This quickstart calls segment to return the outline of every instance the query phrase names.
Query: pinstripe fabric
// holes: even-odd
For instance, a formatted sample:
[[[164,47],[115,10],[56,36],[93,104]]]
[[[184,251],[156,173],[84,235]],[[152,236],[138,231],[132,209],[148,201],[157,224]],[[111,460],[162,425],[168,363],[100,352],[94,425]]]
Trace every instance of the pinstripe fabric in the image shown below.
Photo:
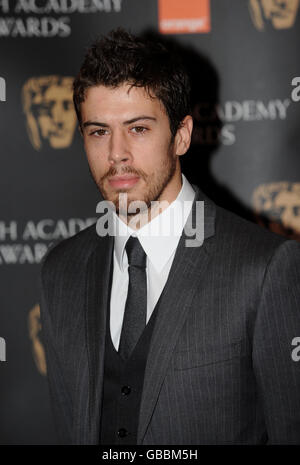
[[[184,247],[185,234],[181,237],[167,282],[162,294],[148,355],[139,418],[138,443],[147,445],[164,444],[185,445],[200,444],[261,444],[265,443],[300,444],[300,364],[291,359],[292,338],[300,335],[300,246],[296,242],[283,239],[216,206],[194,186],[197,200],[205,200],[205,239],[202,247]],[[50,393],[60,441],[65,444],[97,444],[99,440],[106,313],[108,298],[108,280],[112,265],[113,237],[97,237],[93,226],[51,249],[44,261],[41,278],[41,318],[46,352]]]

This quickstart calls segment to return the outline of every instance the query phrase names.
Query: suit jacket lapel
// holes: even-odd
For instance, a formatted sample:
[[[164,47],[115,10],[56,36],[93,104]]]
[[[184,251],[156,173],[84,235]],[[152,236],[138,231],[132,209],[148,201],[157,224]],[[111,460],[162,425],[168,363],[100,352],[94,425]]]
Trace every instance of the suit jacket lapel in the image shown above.
[[[88,263],[86,289],[86,333],[88,357],[89,387],[88,418],[84,434],[86,438],[86,444],[99,444],[100,422],[104,364],[105,341],[106,327],[107,307],[109,303],[110,278],[113,266],[113,259],[114,237],[106,235],[99,240],[99,244],[91,255]]]
[[[197,187],[193,185],[196,194],[187,225],[191,225],[195,217],[196,201],[204,200],[204,242],[197,247],[185,247],[185,240],[191,237],[185,233],[190,227],[185,228],[179,242],[166,285],[159,300],[159,306],[148,355],[144,381],[140,412],[137,442],[141,444],[147,430],[172,354],[182,327],[186,319],[197,287],[201,281],[201,276],[205,271],[210,258],[210,251],[211,241],[206,240],[214,234],[215,205],[201,193]]]

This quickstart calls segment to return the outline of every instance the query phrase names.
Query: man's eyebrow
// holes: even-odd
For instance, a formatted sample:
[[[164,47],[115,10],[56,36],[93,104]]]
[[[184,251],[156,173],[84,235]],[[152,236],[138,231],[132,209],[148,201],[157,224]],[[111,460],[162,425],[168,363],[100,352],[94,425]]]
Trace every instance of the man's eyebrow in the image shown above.
[[[149,120],[156,121],[158,120],[154,117],[143,115],[136,117],[126,121],[122,124],[124,124],[126,125],[134,123],[140,120]]]
[[[83,125],[84,128],[90,126],[94,126],[109,127],[109,125],[108,124],[95,121],[86,121]]]
[[[138,121],[149,120],[156,121],[158,120],[154,117],[149,116],[145,115],[141,115],[133,118],[129,120],[124,121],[123,123],[124,125],[128,125],[134,123]],[[104,123],[97,121],[86,121],[83,125],[84,128],[92,125],[95,126],[104,127],[108,127],[110,126],[106,123]]]

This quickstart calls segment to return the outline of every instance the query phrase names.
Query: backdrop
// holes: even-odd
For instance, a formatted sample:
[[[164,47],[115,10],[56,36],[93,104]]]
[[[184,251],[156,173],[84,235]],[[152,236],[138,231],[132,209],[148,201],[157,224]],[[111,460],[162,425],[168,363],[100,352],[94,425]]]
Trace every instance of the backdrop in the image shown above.
[[[98,0],[0,0],[0,139],[1,146],[0,244],[1,302],[0,327],[0,444],[54,444],[56,437],[49,405],[45,363],[39,316],[38,293],[38,277],[41,259],[49,244],[68,237],[96,220],[95,210],[99,195],[90,177],[72,103],[71,81],[78,71],[86,48],[98,34],[104,34],[116,27],[123,26],[134,33],[161,34],[163,39],[182,53],[192,80],[192,99],[195,124],[192,147],[182,162],[183,171],[191,181],[197,184],[218,203],[279,233],[298,239],[300,235],[300,65],[299,60],[300,25],[299,0]]]

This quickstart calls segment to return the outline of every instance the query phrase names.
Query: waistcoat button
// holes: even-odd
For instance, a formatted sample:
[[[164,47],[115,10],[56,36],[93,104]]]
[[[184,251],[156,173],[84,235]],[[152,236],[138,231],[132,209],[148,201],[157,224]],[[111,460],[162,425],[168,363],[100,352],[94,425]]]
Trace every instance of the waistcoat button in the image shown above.
[[[123,438],[128,435],[128,431],[124,428],[120,428],[118,431],[118,436],[122,438]]]
[[[123,386],[121,390],[122,394],[126,396],[130,394],[131,390],[131,387],[129,386]]]

